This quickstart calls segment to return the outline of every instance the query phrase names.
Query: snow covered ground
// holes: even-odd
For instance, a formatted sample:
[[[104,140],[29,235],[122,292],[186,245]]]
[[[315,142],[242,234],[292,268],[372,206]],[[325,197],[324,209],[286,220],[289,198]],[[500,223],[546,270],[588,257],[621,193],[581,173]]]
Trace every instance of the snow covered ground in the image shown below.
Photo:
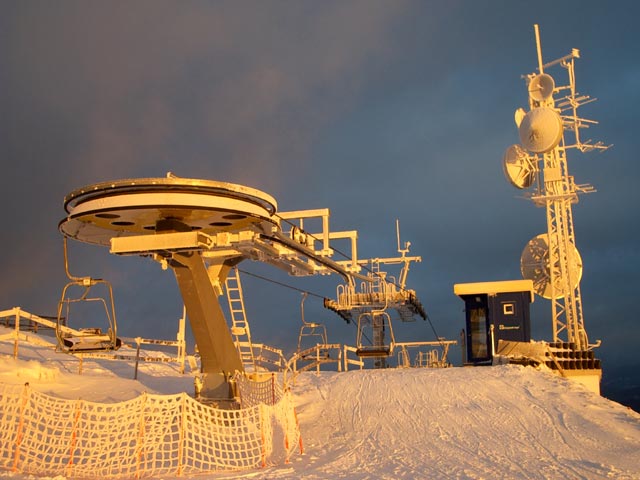
[[[640,414],[609,400],[595,395],[578,385],[547,373],[516,366],[476,368],[369,370],[344,373],[328,372],[303,374],[297,379],[294,391],[306,453],[294,456],[291,463],[248,472],[201,475],[196,478],[330,479],[640,479]],[[176,364],[141,363],[137,381],[133,379],[134,368],[131,363],[102,360],[84,360],[82,376],[78,374],[79,363],[76,359],[43,347],[20,343],[19,360],[12,359],[13,342],[2,341],[0,345],[0,383],[29,384],[36,390],[59,397],[111,402],[133,398],[142,392],[159,393],[193,392],[193,376],[189,373],[181,375]],[[31,479],[35,477],[0,470],[1,478]]]

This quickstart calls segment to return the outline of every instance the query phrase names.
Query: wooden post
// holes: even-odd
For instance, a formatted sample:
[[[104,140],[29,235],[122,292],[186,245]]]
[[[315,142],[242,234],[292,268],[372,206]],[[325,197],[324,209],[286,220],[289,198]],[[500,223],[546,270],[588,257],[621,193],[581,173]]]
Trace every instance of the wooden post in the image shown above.
[[[179,328],[177,337],[178,345],[178,354],[180,366],[180,373],[183,374],[185,373],[185,359],[186,351],[185,328],[186,312],[186,308],[183,307],[183,314],[179,321]]]
[[[66,471],[66,476],[72,476],[72,472],[74,463],[74,456],[77,440],[77,431],[79,419],[81,414],[82,406],[82,400],[78,399],[75,405],[74,418],[69,450],[69,460],[67,464]]]
[[[146,408],[147,402],[147,395],[144,391],[143,398],[144,406],[139,420],[138,431],[138,435],[136,441],[136,478],[140,478],[141,474],[140,466],[143,456],[144,439],[145,429]],[[178,469],[178,476],[181,472],[181,464],[179,464]],[[181,458],[179,458],[179,462],[181,462]],[[181,455],[181,452],[178,453]]]
[[[275,405],[276,403],[275,384],[275,373],[272,373],[271,379],[272,395],[272,405]]]
[[[16,435],[15,445],[14,460],[12,471],[18,471],[18,467],[20,456],[20,448],[22,441],[23,437],[24,421],[24,415],[28,399],[30,395],[30,391],[29,382],[25,383],[22,395],[22,400],[20,412],[20,418]]]
[[[261,436],[261,445],[262,467],[265,468],[266,466],[266,448],[264,426],[264,422],[266,421],[267,415],[265,412],[266,406],[262,403],[258,405],[259,411],[260,426]]]
[[[14,359],[18,359],[18,344],[19,340],[20,322],[20,308],[16,306],[15,312],[16,310],[15,319],[15,327],[14,336],[15,334],[14,343]]]
[[[138,370],[140,355],[140,351],[141,339],[140,337],[136,337],[136,346],[137,344],[136,353],[135,367],[134,374],[134,380],[137,380]]]

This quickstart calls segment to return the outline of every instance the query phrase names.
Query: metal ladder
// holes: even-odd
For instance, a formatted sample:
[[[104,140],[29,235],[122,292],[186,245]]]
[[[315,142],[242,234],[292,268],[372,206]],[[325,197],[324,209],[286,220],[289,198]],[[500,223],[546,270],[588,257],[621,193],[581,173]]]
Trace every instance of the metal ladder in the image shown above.
[[[377,259],[370,262],[370,275],[374,280],[371,285],[371,293],[384,293],[384,283],[381,278],[380,271],[380,263]]]
[[[240,280],[239,273],[237,268],[233,268],[229,274],[225,281],[226,294],[228,301],[231,323],[231,333],[235,344],[242,362],[245,368],[255,369],[255,359],[251,339],[249,324],[247,320],[243,297],[242,286]]]

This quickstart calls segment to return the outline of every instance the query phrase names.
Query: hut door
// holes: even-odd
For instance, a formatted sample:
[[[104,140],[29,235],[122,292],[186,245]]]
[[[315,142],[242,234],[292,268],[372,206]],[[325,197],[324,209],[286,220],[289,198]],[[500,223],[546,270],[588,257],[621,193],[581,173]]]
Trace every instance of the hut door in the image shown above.
[[[467,299],[466,311],[467,309],[467,350],[468,360],[472,362],[486,361],[491,359],[491,352],[489,342],[489,326],[487,316],[488,309],[487,308],[486,297],[476,297]]]

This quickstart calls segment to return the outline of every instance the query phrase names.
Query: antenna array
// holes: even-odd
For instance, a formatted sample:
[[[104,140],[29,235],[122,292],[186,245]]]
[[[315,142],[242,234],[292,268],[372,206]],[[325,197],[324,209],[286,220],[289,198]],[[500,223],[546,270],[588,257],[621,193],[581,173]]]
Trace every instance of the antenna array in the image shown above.
[[[583,152],[608,149],[602,142],[582,141],[579,130],[598,123],[579,117],[577,111],[579,107],[594,100],[587,96],[578,94],[575,85],[575,59],[580,58],[579,50],[574,49],[566,56],[545,64],[543,60],[538,25],[534,25],[538,58],[538,71],[525,76],[529,96],[529,111],[519,108],[514,115],[521,143],[507,148],[503,158],[503,169],[506,177],[513,186],[520,189],[533,188],[528,196],[536,206],[546,206],[547,232],[535,237],[526,245],[521,258],[521,271],[524,278],[533,280],[536,294],[551,300],[553,337],[555,342],[565,341],[573,343],[579,351],[594,348],[589,343],[584,323],[580,284],[582,272],[582,261],[576,246],[572,214],[572,204],[577,203],[579,194],[595,191],[591,185],[577,185],[568,171],[567,152],[570,148]],[[554,66],[561,66],[566,72],[569,84],[557,86],[554,78],[544,71]],[[567,134],[572,136],[572,143],[567,140]]]

